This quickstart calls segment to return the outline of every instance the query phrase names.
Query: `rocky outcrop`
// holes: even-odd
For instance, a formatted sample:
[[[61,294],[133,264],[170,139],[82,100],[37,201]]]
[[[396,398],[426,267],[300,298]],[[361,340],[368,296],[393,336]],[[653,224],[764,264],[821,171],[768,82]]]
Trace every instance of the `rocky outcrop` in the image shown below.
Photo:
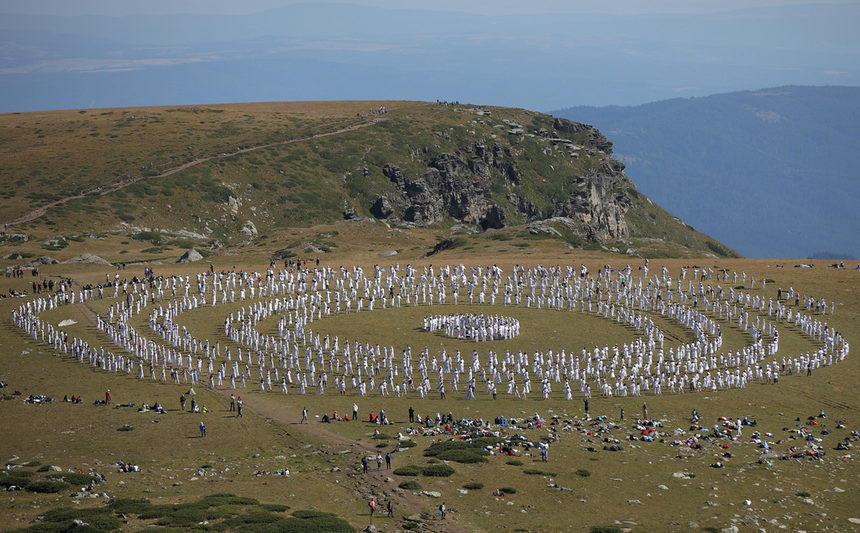
[[[492,178],[488,167],[481,158],[472,158],[466,161],[456,154],[443,153],[431,158],[428,163],[429,169],[418,178],[409,178],[396,166],[386,165],[382,172],[396,185],[397,199],[384,197],[378,198],[372,207],[372,213],[379,218],[388,218],[394,211],[393,204],[405,205],[401,219],[424,226],[441,222],[448,217],[467,223],[479,224],[483,229],[504,227],[505,213],[496,203],[491,196]]]
[[[373,216],[380,219],[386,219],[394,215],[395,210],[390,200],[385,196],[379,196],[369,210]]]
[[[632,200],[625,190],[615,187],[619,182],[628,180],[623,174],[596,174],[587,179],[577,178],[578,190],[555,206],[552,216],[567,218],[577,222],[581,233],[592,241],[625,239],[629,237],[629,230],[625,217],[627,211],[632,205]]]
[[[565,179],[562,187],[552,186],[542,191],[542,183],[549,181],[540,176],[531,183],[524,183],[523,173],[517,163],[518,158],[529,157],[528,152],[516,147],[504,147],[498,143],[475,142],[453,153],[446,152],[433,155],[425,149],[414,150],[413,155],[425,156],[426,169],[414,176],[394,164],[385,165],[381,172],[393,185],[393,190],[377,196],[369,208],[371,214],[378,219],[397,219],[420,226],[426,226],[452,220],[486,229],[506,227],[511,217],[531,223],[530,231],[555,235],[559,233],[546,220],[562,224],[572,233],[589,242],[600,242],[626,239],[631,235],[624,215],[634,205],[627,191],[633,186],[623,172],[624,164],[611,158],[612,143],[592,126],[563,119],[554,119],[552,133],[544,128],[531,136],[544,142],[543,155],[564,154],[574,159],[582,149],[592,160],[585,174]]]
[[[497,203],[492,194],[494,180],[503,182],[507,186],[521,185],[522,179],[521,173],[511,156],[509,149],[503,149],[498,143],[491,146],[475,142],[460,154],[442,153],[431,157],[426,163],[428,168],[417,178],[408,177],[395,165],[385,165],[382,173],[395,185],[396,193],[390,196],[380,195],[369,209],[376,218],[385,219],[394,216],[400,206],[400,216],[403,220],[424,226],[441,222],[447,217],[466,223],[480,225],[483,229],[500,228],[506,225],[506,211]]]
[[[571,121],[567,119],[555,117],[553,121],[553,128],[560,132],[570,134],[579,134],[584,133],[588,136],[586,142],[589,147],[602,151],[607,155],[612,155],[613,143],[606,138],[600,131],[590,125]]]

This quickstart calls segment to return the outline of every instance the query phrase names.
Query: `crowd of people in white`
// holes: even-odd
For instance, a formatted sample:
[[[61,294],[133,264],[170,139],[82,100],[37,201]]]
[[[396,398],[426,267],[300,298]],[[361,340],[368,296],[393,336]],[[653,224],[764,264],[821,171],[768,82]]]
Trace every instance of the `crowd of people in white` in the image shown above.
[[[304,394],[313,387],[319,395],[333,390],[340,394],[427,395],[466,388],[466,399],[475,398],[479,386],[495,399],[498,387],[506,394],[527,400],[536,386],[545,400],[559,389],[564,398],[571,400],[575,390],[588,399],[593,393],[605,396],[740,388],[753,381],[777,382],[780,375],[806,373],[841,361],[849,352],[849,343],[825,321],[828,302],[807,296],[801,304],[794,289],[780,290],[777,298],[736,288],[739,275],[745,288],[748,279],[745,273],[683,268],[674,280],[666,268],[649,277],[647,262],[634,280],[632,267],[616,271],[607,265],[592,276],[584,266],[516,267],[507,275],[497,266],[375,267],[368,273],[360,268],[271,269],[261,273],[217,272],[147,278],[133,282],[113,280],[113,296],[102,288],[75,290],[64,285],[58,293],[29,298],[11,314],[16,325],[57,352],[110,372],[137,373],[137,378],[197,384],[202,381],[212,387],[246,388]],[[588,313],[632,328],[638,335],[631,341],[589,350],[548,346],[531,354],[508,345],[466,355],[457,350],[382,346],[367,339],[354,341],[313,332],[312,323],[334,315],[408,306],[455,306],[469,304]],[[449,337],[506,341],[520,335],[520,323],[509,317],[476,313],[425,316],[423,326],[426,331],[443,330]],[[114,347],[97,346],[81,338],[73,337],[39,317],[42,312],[94,298],[115,299],[95,325],[112,340]],[[223,331],[230,343],[195,337],[178,319],[185,312],[224,306]],[[779,356],[779,324],[807,338],[815,348],[805,353]],[[657,323],[671,320],[689,330],[691,340],[671,345]],[[737,327],[751,343],[724,349],[722,331],[726,327]],[[135,321],[149,332],[135,330]]]
[[[495,315],[473,314],[460,314],[456,315],[435,315],[425,316],[422,329],[426,331],[442,331],[449,337],[469,339],[473,339],[477,342],[483,341],[504,340],[510,339],[519,335],[519,321],[513,318]]]

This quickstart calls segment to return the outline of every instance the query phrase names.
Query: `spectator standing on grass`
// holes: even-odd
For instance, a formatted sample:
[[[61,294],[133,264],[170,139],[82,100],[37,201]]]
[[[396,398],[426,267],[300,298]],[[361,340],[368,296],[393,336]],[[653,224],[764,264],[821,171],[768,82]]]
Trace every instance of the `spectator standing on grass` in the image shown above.
[[[305,407],[303,407],[302,414],[302,418],[300,422],[301,423],[308,423],[307,412],[307,408]]]
[[[368,473],[368,466],[369,462],[367,456],[363,456],[361,461],[363,469],[363,473]]]
[[[105,404],[110,406],[112,397],[111,394],[111,390],[109,389],[107,389],[105,395]]]
[[[206,427],[203,421],[201,421],[200,424],[199,428],[200,430],[200,435],[201,437],[205,437],[206,435]]]
[[[232,394],[231,393],[230,400],[230,409],[228,409],[232,412],[235,411],[235,396]]]
[[[385,457],[386,467],[386,469],[390,469],[391,467],[391,454],[392,453],[388,452]]]
[[[393,517],[393,503],[389,500],[387,503],[387,507],[388,517],[391,518]]]
[[[382,463],[383,459],[381,454],[379,452],[376,457],[377,467],[378,470],[381,470]]]
[[[441,515],[442,520],[446,519],[447,513],[446,505],[444,502],[440,504],[439,508]]]
[[[357,403],[354,403],[353,406],[353,416],[352,420],[354,421],[357,420],[358,412],[358,408]]]
[[[237,417],[243,417],[243,402],[241,398],[241,396],[239,396],[237,400],[237,405],[236,403],[237,409]]]
[[[184,394],[180,394],[180,398],[179,399],[182,411],[185,411],[186,401]]]
[[[370,517],[372,518],[373,515],[375,510],[376,504],[375,500],[372,498],[371,498],[368,504],[370,509]]]

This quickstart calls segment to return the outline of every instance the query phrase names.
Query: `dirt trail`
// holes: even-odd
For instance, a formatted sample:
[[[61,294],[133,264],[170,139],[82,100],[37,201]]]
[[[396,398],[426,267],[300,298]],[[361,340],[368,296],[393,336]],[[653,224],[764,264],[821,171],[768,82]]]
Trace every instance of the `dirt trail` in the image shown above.
[[[6,223],[10,226],[26,223],[43,216],[47,210],[72,200],[79,199],[97,193],[101,196],[117,191],[141,181],[166,177],[211,160],[226,158],[271,147],[292,144],[346,133],[374,125],[387,119],[377,117],[369,121],[353,125],[331,132],[315,134],[307,137],[292,139],[244,148],[231,152],[196,159],[169,169],[157,175],[151,176],[137,176],[123,180],[111,185],[100,185],[84,191],[78,194],[59,199],[32,210]]]
[[[372,497],[376,497],[381,520],[386,521],[383,494],[391,494],[398,480],[391,470],[377,470],[373,460],[367,475],[358,471],[361,455],[374,456],[380,451],[370,443],[359,442],[328,430],[321,424],[312,420],[309,424],[300,424],[296,422],[297,416],[286,416],[283,406],[277,407],[267,403],[255,402],[246,395],[245,408],[248,412],[265,419],[272,420],[289,428],[289,432],[311,443],[324,443],[329,446],[337,446],[351,451],[356,463],[356,470],[343,469],[355,490],[367,502]],[[408,491],[403,491],[392,497],[395,504],[396,516],[405,516],[426,512],[429,507],[432,511],[439,502],[415,495]],[[468,531],[454,520],[443,522],[429,518],[425,523],[437,531],[455,532]],[[233,391],[206,389],[226,397]],[[393,477],[396,482],[385,482],[386,477]]]

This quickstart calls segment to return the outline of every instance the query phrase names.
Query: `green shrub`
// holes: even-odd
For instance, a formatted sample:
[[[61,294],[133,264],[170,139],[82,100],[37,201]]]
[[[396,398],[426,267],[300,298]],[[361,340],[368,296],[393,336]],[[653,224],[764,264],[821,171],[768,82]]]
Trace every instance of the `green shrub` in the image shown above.
[[[30,481],[30,477],[33,475],[33,471],[12,470],[8,471],[0,472],[0,486],[5,488],[14,485],[19,487],[23,487]]]
[[[27,491],[39,493],[56,493],[69,487],[67,483],[60,481],[50,481],[41,480],[37,481],[32,481],[25,486]]]
[[[811,495],[809,492],[805,491],[801,491],[796,493],[796,496],[803,498],[807,498],[811,496]]]
[[[50,510],[41,517],[41,523],[30,529],[38,531],[72,531],[91,532],[114,531],[118,530],[122,527],[123,523],[110,508],[102,507],[98,508],[59,508]],[[74,526],[72,522],[76,519],[85,522],[86,526]]]
[[[447,477],[454,474],[455,470],[451,466],[443,464],[437,464],[433,465],[430,465],[423,468],[422,475],[429,477]]]
[[[399,484],[399,488],[406,490],[420,490],[422,487],[418,481],[412,480],[408,480],[410,481],[405,481]]]
[[[449,461],[453,461],[461,463],[472,463],[487,462],[487,458],[484,456],[488,454],[487,450],[473,449],[453,449],[440,452],[437,456],[438,459]]]
[[[499,491],[506,494],[515,494],[517,491],[517,489],[512,487],[503,487],[499,488]]]
[[[212,507],[226,505],[258,505],[258,500],[247,497],[242,497],[229,493],[216,493],[205,496],[198,503],[198,504]]]
[[[47,475],[49,479],[60,479],[74,486],[79,486],[88,485],[91,483],[99,481],[97,477],[85,474],[71,473],[55,473]]]
[[[479,490],[483,488],[485,484],[478,482],[471,482],[463,485],[463,488],[470,490]]]
[[[395,475],[406,476],[417,476],[421,474],[423,470],[421,467],[414,465],[410,465],[395,469],[393,472]]]
[[[151,510],[152,506],[149,500],[144,498],[140,499],[118,498],[111,501],[109,507],[117,513],[126,514],[133,514],[138,515]]]
[[[584,477],[588,477],[591,475],[590,471],[589,471],[585,469],[579,469],[574,473],[579,476]]]
[[[177,505],[157,520],[156,524],[162,526],[187,527],[196,525],[201,522],[205,521],[209,518],[205,508],[195,507],[188,505]]]
[[[397,447],[402,448],[409,448],[414,447],[417,445],[414,441],[410,440],[401,440],[403,441],[399,441],[398,440]]]
[[[262,504],[261,507],[271,512],[283,512],[288,511],[290,507],[286,505],[280,504]]]
[[[553,472],[547,472],[536,469],[526,469],[522,472],[529,475],[537,475],[548,476],[552,477],[557,475],[557,473]]]
[[[590,533],[620,533],[621,529],[617,526],[611,525],[607,525],[603,526],[592,526],[590,529]]]
[[[520,460],[514,459],[506,462],[507,465],[518,466],[522,466],[523,464],[524,463]]]

